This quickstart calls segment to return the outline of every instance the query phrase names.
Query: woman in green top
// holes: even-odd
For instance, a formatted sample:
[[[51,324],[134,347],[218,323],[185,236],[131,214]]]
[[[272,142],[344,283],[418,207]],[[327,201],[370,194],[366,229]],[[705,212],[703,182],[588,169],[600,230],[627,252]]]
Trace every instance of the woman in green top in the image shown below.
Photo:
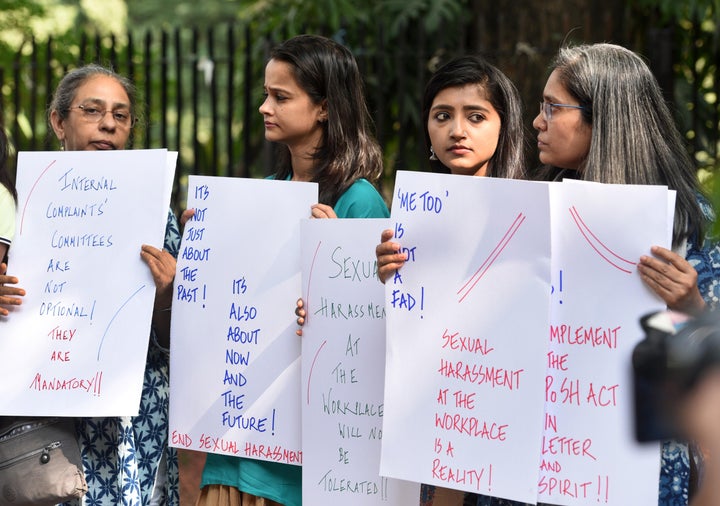
[[[373,185],[382,172],[381,150],[371,134],[369,116],[365,102],[361,77],[356,61],[348,49],[325,37],[302,35],[290,39],[274,49],[265,70],[265,100],[259,109],[264,119],[266,139],[279,144],[280,151],[275,179],[314,182],[319,183],[319,203],[313,206],[312,215],[317,218],[377,218],[390,216],[386,204]],[[201,483],[201,494],[197,504],[203,506],[226,505],[230,506],[301,505],[301,470],[299,466],[208,453]]]

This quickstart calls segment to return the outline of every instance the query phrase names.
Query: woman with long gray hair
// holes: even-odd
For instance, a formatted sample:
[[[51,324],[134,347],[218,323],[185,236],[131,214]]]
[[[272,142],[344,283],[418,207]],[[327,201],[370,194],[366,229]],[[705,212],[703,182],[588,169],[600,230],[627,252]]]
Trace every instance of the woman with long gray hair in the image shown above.
[[[652,245],[649,255],[640,257],[638,272],[645,284],[663,300],[670,309],[694,315],[716,306],[720,300],[720,244],[707,233],[716,215],[700,187],[694,167],[655,77],[641,57],[628,49],[613,44],[593,44],[562,48],[551,66],[551,72],[544,89],[539,113],[532,123],[537,133],[539,159],[545,166],[544,173],[555,179],[567,177],[588,181],[617,184],[665,185],[676,193],[672,250]],[[687,445],[668,440],[663,445],[658,504],[665,506],[686,505],[690,494],[690,456]]]

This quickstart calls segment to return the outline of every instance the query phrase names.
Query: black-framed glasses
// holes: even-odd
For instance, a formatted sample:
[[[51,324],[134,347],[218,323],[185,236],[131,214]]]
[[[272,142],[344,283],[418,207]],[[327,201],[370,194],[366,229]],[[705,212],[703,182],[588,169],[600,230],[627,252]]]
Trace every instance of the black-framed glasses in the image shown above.
[[[542,101],[540,101],[540,112],[543,116],[546,121],[551,121],[553,113],[553,108],[568,108],[584,110],[585,108],[584,106],[569,104],[553,103]]]
[[[95,123],[99,123],[104,116],[109,112],[112,116],[114,121],[121,126],[129,128],[133,127],[135,123],[135,119],[131,114],[129,110],[123,109],[114,109],[116,110],[105,109],[92,105],[81,104],[81,105],[71,107],[68,109],[76,109],[81,112],[81,116],[88,122]]]

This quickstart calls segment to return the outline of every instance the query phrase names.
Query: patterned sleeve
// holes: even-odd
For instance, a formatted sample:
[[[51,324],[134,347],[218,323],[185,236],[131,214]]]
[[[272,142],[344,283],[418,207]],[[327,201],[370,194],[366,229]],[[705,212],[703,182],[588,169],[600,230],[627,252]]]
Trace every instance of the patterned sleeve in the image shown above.
[[[177,258],[181,239],[178,222],[171,209],[168,212],[165,235],[164,242],[164,249]],[[169,349],[162,346],[158,342],[155,330],[151,328],[151,343],[167,355],[169,355]]]
[[[698,273],[698,289],[709,308],[714,309],[719,306],[720,298],[720,242],[717,237],[713,236],[711,228],[714,221],[714,213],[710,204],[702,198],[699,203],[706,219],[707,230],[702,244],[698,244],[697,238],[692,238],[688,241],[686,258]]]
[[[164,249],[171,253],[177,259],[181,239],[178,222],[171,209],[168,212],[167,220],[164,243]]]

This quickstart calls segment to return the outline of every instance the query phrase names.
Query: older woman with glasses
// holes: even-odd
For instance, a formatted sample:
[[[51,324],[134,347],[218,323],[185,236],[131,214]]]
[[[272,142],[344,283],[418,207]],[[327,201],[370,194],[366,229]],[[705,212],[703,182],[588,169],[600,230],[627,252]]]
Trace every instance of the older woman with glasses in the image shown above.
[[[560,176],[605,183],[626,184],[666,185],[677,192],[673,238],[673,251],[653,246],[651,256],[641,258],[639,272],[646,284],[664,300],[670,309],[695,315],[720,301],[720,246],[703,234],[715,217],[700,189],[694,167],[655,77],[642,59],[630,50],[612,44],[595,44],[562,49],[555,60],[544,90],[540,112],[532,124],[536,128],[540,162]]]
[[[149,267],[156,285],[155,306],[139,413],[137,417],[79,418],[76,424],[89,491],[83,501],[87,504],[136,506],[178,504],[178,478],[176,453],[168,445],[168,414],[169,380],[168,373],[170,312],[175,262],[180,240],[177,220],[169,211],[163,251],[148,245],[142,245],[141,256]],[[126,149],[138,115],[135,88],[129,80],[102,66],[88,65],[69,72],[59,83],[49,108],[49,121],[63,149],[78,151]]]
[[[641,257],[637,271],[645,283],[664,300],[668,308],[694,315],[701,313],[707,307],[715,307],[720,299],[720,244],[705,233],[714,219],[714,211],[700,189],[693,165],[657,81],[644,61],[630,50],[612,44],[593,44],[561,49],[554,62],[544,89],[539,113],[534,120],[540,161],[544,164],[540,179],[558,179],[566,177],[602,183],[664,185],[677,192],[672,250],[656,246],[650,248],[651,255]],[[687,505],[690,494],[690,456],[686,445],[671,440],[663,444],[658,503],[663,506]],[[477,506],[516,505],[520,503],[499,499],[481,498]]]
[[[609,44],[595,44],[562,49],[557,56],[543,93],[543,106],[532,124],[538,132],[538,148],[541,162],[567,176],[603,183],[665,185],[677,192],[675,211],[672,250],[652,245],[649,255],[641,257],[637,270],[646,285],[665,301],[668,308],[694,315],[716,305],[720,299],[720,244],[705,233],[714,220],[714,211],[700,189],[694,167],[657,82],[647,65],[638,55],[624,48]],[[667,441],[663,447],[659,497],[659,505],[688,504],[690,462],[687,446]]]

